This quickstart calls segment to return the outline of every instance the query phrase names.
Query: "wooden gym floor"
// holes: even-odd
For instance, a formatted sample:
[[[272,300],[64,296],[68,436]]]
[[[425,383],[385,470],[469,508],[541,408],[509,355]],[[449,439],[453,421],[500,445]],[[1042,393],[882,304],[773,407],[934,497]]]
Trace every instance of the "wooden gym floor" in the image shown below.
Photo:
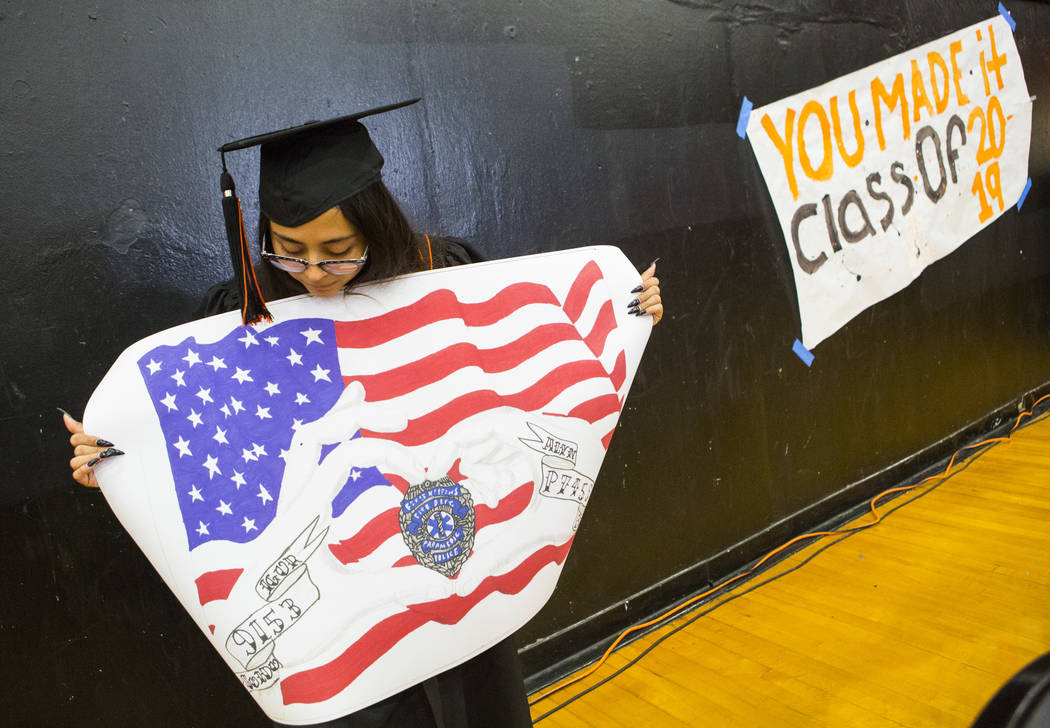
[[[1010,442],[999,444],[953,469],[960,471],[927,494],[901,507],[879,524],[832,545],[800,568],[721,606],[665,640],[624,673],[536,724],[542,728],[665,726],[729,726],[968,727],[996,690],[1029,661],[1050,650],[1050,417],[1015,431]],[[532,706],[534,719],[620,668],[659,638],[695,615],[691,613],[613,653],[593,675]],[[838,537],[822,538],[729,594],[736,594],[793,567]],[[879,507],[883,514],[925,490],[933,481]],[[870,514],[848,525],[867,523]]]

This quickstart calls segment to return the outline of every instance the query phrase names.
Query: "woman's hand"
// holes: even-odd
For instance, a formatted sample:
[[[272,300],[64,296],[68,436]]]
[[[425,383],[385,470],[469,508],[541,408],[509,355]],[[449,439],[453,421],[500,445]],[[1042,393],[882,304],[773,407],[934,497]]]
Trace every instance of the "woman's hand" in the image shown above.
[[[642,284],[631,292],[638,296],[630,302],[628,313],[639,315],[649,315],[653,317],[653,325],[658,324],[662,318],[663,312],[662,302],[660,294],[659,281],[655,276],[656,260],[642,273]]]
[[[73,479],[86,487],[99,487],[93,468],[100,462],[106,458],[124,454],[121,450],[116,449],[110,442],[96,436],[85,434],[82,423],[77,421],[71,416],[63,411],[63,421],[67,429],[71,433],[70,442],[74,447],[74,456],[70,461]]]

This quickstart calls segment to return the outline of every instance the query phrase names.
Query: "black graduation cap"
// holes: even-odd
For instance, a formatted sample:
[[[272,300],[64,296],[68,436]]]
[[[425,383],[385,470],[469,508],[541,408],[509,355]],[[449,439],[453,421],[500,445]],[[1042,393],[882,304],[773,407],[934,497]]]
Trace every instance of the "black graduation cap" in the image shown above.
[[[260,145],[260,169],[259,192],[260,209],[267,218],[288,227],[301,225],[379,180],[384,160],[359,119],[417,103],[417,98],[323,121],[313,121],[283,130],[256,135],[222,145],[218,150],[222,156],[223,170],[220,181],[223,192],[223,212],[235,274],[242,282],[242,319],[245,325],[264,319],[271,320],[254,275],[239,202],[232,177],[226,168],[225,153]]]

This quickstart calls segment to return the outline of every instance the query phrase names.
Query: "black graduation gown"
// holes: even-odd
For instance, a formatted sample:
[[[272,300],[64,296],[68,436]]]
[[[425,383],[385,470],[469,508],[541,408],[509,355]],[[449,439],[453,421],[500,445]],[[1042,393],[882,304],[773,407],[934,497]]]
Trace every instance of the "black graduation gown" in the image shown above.
[[[308,728],[444,728],[523,728],[532,724],[527,703],[522,670],[513,638],[509,637],[464,663],[350,715]],[[196,313],[197,318],[239,309],[241,305],[239,282],[231,280],[210,287]],[[482,257],[467,242],[454,238],[432,238],[435,268],[481,261]],[[273,723],[278,728],[283,728],[283,724]]]

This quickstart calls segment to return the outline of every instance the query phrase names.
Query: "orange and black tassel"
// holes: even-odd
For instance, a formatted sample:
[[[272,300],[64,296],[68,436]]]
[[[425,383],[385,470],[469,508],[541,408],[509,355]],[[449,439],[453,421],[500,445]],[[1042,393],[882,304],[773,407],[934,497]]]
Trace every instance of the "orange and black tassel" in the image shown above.
[[[220,185],[223,193],[222,206],[234,276],[241,283],[242,321],[245,326],[264,320],[271,321],[272,317],[267,308],[256,278],[245,233],[242,213],[233,178],[226,168],[223,154],[223,171],[220,178]]]

